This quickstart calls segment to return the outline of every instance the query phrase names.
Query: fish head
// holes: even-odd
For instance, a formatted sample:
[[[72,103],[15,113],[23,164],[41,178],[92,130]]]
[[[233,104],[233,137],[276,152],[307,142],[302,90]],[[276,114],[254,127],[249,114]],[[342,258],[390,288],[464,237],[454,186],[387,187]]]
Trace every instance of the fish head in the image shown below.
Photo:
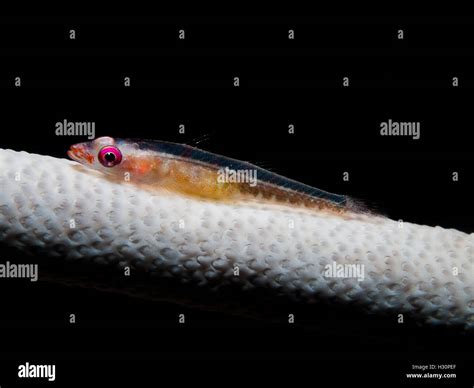
[[[114,167],[118,166],[123,162],[123,155],[122,148],[113,137],[101,137],[91,141],[74,144],[70,148],[67,153],[70,158],[88,167],[105,172],[111,172]]]
[[[134,178],[141,179],[145,179],[152,168],[156,167],[157,161],[152,158],[147,153],[140,151],[137,144],[123,139],[115,139],[111,137],[101,137],[91,141],[79,143],[72,145],[68,151],[68,156],[74,160],[89,168],[100,171],[109,175],[114,175],[123,179],[125,173],[133,174]]]

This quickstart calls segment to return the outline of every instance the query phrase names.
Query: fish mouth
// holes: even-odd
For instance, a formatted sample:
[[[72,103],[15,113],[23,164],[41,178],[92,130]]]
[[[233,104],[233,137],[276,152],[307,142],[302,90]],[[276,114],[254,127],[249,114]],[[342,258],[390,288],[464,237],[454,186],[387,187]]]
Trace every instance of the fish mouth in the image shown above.
[[[68,157],[75,161],[80,162],[81,160],[80,155],[84,152],[80,152],[80,147],[76,146],[78,145],[74,145],[70,147],[70,148],[67,152]]]
[[[78,161],[78,159],[74,153],[70,148],[67,152],[68,157],[73,160]]]
[[[92,163],[93,159],[92,155],[89,154],[86,150],[84,146],[79,144],[80,145],[72,145],[68,151],[67,150],[67,154],[72,160],[83,163],[85,161]]]

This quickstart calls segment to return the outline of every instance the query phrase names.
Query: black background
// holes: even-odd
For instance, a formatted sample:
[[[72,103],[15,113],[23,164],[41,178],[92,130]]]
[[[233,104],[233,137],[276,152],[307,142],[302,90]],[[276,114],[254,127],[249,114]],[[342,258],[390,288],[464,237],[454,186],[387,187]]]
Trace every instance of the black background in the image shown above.
[[[474,232],[472,146],[472,93],[474,85],[474,26],[467,16],[430,15],[414,16],[387,14],[376,16],[286,12],[206,14],[187,15],[171,12],[154,15],[90,16],[0,16],[0,147],[64,157],[70,144],[85,141],[83,137],[56,137],[55,122],[64,120],[96,122],[96,136],[148,138],[197,144],[204,149],[254,163],[319,188],[363,199],[369,206],[395,219]],[[176,383],[207,383],[223,372],[227,379],[248,383],[254,372],[262,372],[266,384],[287,376],[292,384],[305,378],[318,386],[322,379],[350,384],[436,385],[438,381],[408,381],[404,376],[414,363],[457,364],[457,380],[443,383],[473,385],[473,335],[443,328],[421,328],[410,322],[398,326],[395,317],[374,317],[329,306],[301,310],[300,322],[328,322],[320,328],[287,325],[285,314],[277,324],[86,289],[50,284],[3,280],[0,286],[0,386],[39,383],[16,379],[18,362],[57,364],[57,385],[115,380],[148,381],[163,385],[165,377],[174,377]],[[379,123],[388,119],[421,122],[421,139],[381,137]],[[4,262],[16,254],[5,248],[0,257]],[[79,322],[70,326],[67,315],[74,311]],[[176,323],[180,312],[188,316],[185,326]],[[186,29],[186,40],[178,41],[178,29]],[[131,88],[122,86],[125,76],[131,77]],[[342,77],[350,77],[350,87],[342,87]],[[22,77],[22,87],[14,87],[15,76]],[[459,171],[459,182],[451,181],[452,171]],[[76,40],[69,40],[69,29],[76,29]],[[288,124],[295,124],[295,135],[288,135]],[[290,28],[295,30],[295,40],[286,39]],[[178,134],[178,124],[186,125],[186,134]],[[342,181],[343,171],[350,172],[350,182]],[[397,30],[404,29],[404,40],[397,40]],[[453,76],[459,77],[460,87],[452,87]],[[240,77],[241,86],[233,87],[234,76]],[[299,360],[289,369],[289,360]],[[264,367],[261,360],[273,361]]]

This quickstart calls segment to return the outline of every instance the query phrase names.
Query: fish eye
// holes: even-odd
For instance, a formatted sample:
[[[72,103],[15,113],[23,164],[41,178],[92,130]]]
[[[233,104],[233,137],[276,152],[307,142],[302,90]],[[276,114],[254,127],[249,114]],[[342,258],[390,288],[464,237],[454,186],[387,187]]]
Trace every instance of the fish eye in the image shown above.
[[[100,149],[98,156],[98,158],[101,164],[106,167],[112,167],[117,165],[121,162],[122,158],[122,155],[120,151],[117,147],[113,146],[105,146]]]

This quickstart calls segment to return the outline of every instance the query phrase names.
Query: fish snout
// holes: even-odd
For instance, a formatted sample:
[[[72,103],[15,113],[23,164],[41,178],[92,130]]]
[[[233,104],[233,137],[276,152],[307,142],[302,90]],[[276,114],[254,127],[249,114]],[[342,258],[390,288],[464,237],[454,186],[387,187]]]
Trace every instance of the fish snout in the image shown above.
[[[79,162],[85,162],[92,163],[94,158],[93,157],[88,151],[85,145],[81,143],[77,144],[71,145],[69,150],[67,151],[67,155],[72,159]]]

